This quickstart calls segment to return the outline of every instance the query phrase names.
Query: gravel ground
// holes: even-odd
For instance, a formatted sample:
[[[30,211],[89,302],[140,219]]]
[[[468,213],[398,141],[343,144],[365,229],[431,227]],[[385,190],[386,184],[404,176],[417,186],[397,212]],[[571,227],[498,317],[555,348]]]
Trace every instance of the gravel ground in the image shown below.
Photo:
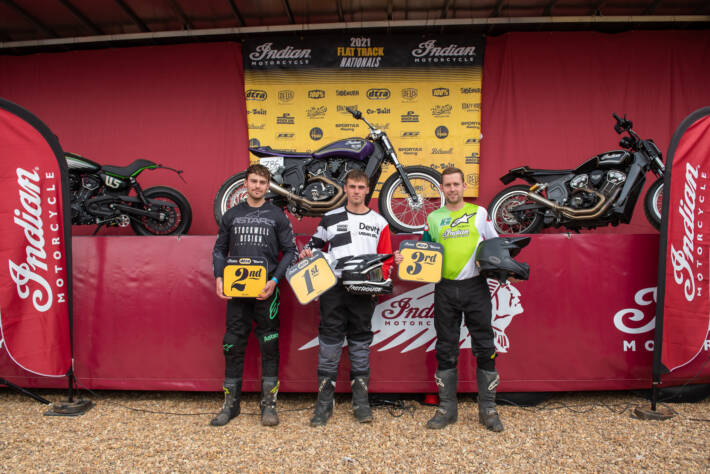
[[[498,434],[486,431],[477,421],[477,404],[468,396],[459,396],[459,423],[436,432],[423,427],[435,409],[410,400],[404,402],[406,409],[375,408],[375,423],[360,426],[351,415],[349,396],[338,394],[335,414],[326,427],[314,429],[308,425],[314,401],[313,394],[279,394],[280,424],[277,428],[264,428],[259,425],[257,394],[246,394],[242,402],[242,414],[223,428],[208,427],[208,422],[221,405],[221,394],[181,392],[102,392],[80,395],[98,402],[87,414],[77,418],[45,417],[46,406],[9,390],[0,389],[0,404],[5,414],[0,425],[0,472],[52,471],[71,472],[142,471],[335,472],[420,472],[523,471],[527,472],[586,471],[710,472],[710,398],[699,403],[666,405],[678,413],[668,421],[640,421],[630,416],[635,406],[650,407],[650,403],[629,392],[594,392],[557,394],[537,407],[499,406],[505,432]],[[52,401],[63,401],[66,392],[39,389],[37,393]],[[153,413],[148,411],[196,414],[183,416]]]

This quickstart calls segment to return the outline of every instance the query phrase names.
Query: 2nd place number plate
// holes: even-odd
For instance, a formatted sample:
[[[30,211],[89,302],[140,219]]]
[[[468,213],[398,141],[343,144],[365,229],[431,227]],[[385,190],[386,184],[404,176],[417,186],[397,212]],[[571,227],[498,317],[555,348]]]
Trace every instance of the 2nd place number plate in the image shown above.
[[[268,271],[266,258],[261,257],[228,257],[223,276],[224,284],[223,291],[226,296],[252,298],[259,295],[266,285]]]

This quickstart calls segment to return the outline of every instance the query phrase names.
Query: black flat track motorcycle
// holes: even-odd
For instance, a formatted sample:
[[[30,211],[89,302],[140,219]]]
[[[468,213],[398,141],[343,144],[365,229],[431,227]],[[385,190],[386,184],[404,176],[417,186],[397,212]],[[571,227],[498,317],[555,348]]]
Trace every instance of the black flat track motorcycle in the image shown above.
[[[103,225],[127,227],[129,223],[137,235],[174,235],[187,233],[192,220],[192,212],[188,201],[180,192],[169,187],[157,186],[143,190],[136,179],[141,172],[148,169],[166,169],[176,172],[180,177],[181,171],[166,167],[147,160],[139,159],[125,167],[101,165],[74,153],[64,153],[69,171],[72,220],[72,225],[97,225],[95,235]],[[136,195],[129,195],[132,189]]]
[[[347,107],[347,111],[356,119],[361,120],[370,128],[368,138],[352,138],[335,141],[312,153],[299,153],[272,149],[266,146],[248,148],[251,152],[259,158],[259,162],[270,170],[272,177],[266,198],[279,207],[287,209],[298,218],[305,216],[317,217],[344,204],[344,177],[351,169],[363,170],[368,177],[370,192],[367,198],[368,204],[379,178],[384,163],[392,163],[396,170],[384,183],[379,194],[379,210],[394,232],[416,232],[424,229],[427,215],[444,204],[444,196],[440,189],[440,174],[434,169],[424,166],[402,166],[398,160],[394,149],[385,132],[376,128],[364,118],[359,110]],[[246,198],[245,171],[231,177],[220,187],[214,202],[214,215],[218,224],[226,211]]]
[[[632,129],[632,122],[613,113],[616,123],[614,127],[618,134],[627,133],[619,143],[623,150],[614,150],[594,156],[575,169],[558,170],[532,169],[526,166],[512,169],[500,179],[505,185],[518,178],[526,181],[533,186],[517,185],[506,188],[495,196],[487,208],[497,231],[503,234],[537,233],[544,227],[564,227],[571,230],[591,229],[596,227],[630,222],[634,208],[645,182],[645,174],[650,170],[658,177],[647,192],[644,201],[644,208],[647,219],[656,229],[660,229],[664,168],[661,152],[651,139],[641,139]]]

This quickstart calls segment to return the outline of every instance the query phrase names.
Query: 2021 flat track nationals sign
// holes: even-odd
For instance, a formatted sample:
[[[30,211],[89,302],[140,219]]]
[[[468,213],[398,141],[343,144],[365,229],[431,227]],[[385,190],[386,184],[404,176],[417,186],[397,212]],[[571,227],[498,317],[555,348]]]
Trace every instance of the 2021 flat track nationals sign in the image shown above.
[[[66,165],[57,139],[45,124],[24,108],[0,98],[0,276],[0,350],[5,350],[16,364],[33,373],[45,376],[66,376],[71,364],[70,305],[71,286],[70,222],[63,209],[63,203],[69,203],[66,182]]]

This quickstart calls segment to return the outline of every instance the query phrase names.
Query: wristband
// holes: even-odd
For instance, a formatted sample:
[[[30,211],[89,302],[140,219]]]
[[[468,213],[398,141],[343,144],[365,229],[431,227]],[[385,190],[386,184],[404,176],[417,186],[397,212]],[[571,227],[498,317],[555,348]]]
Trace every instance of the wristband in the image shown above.
[[[273,277],[270,279],[276,283],[274,284],[278,284],[278,278],[274,277]]]

